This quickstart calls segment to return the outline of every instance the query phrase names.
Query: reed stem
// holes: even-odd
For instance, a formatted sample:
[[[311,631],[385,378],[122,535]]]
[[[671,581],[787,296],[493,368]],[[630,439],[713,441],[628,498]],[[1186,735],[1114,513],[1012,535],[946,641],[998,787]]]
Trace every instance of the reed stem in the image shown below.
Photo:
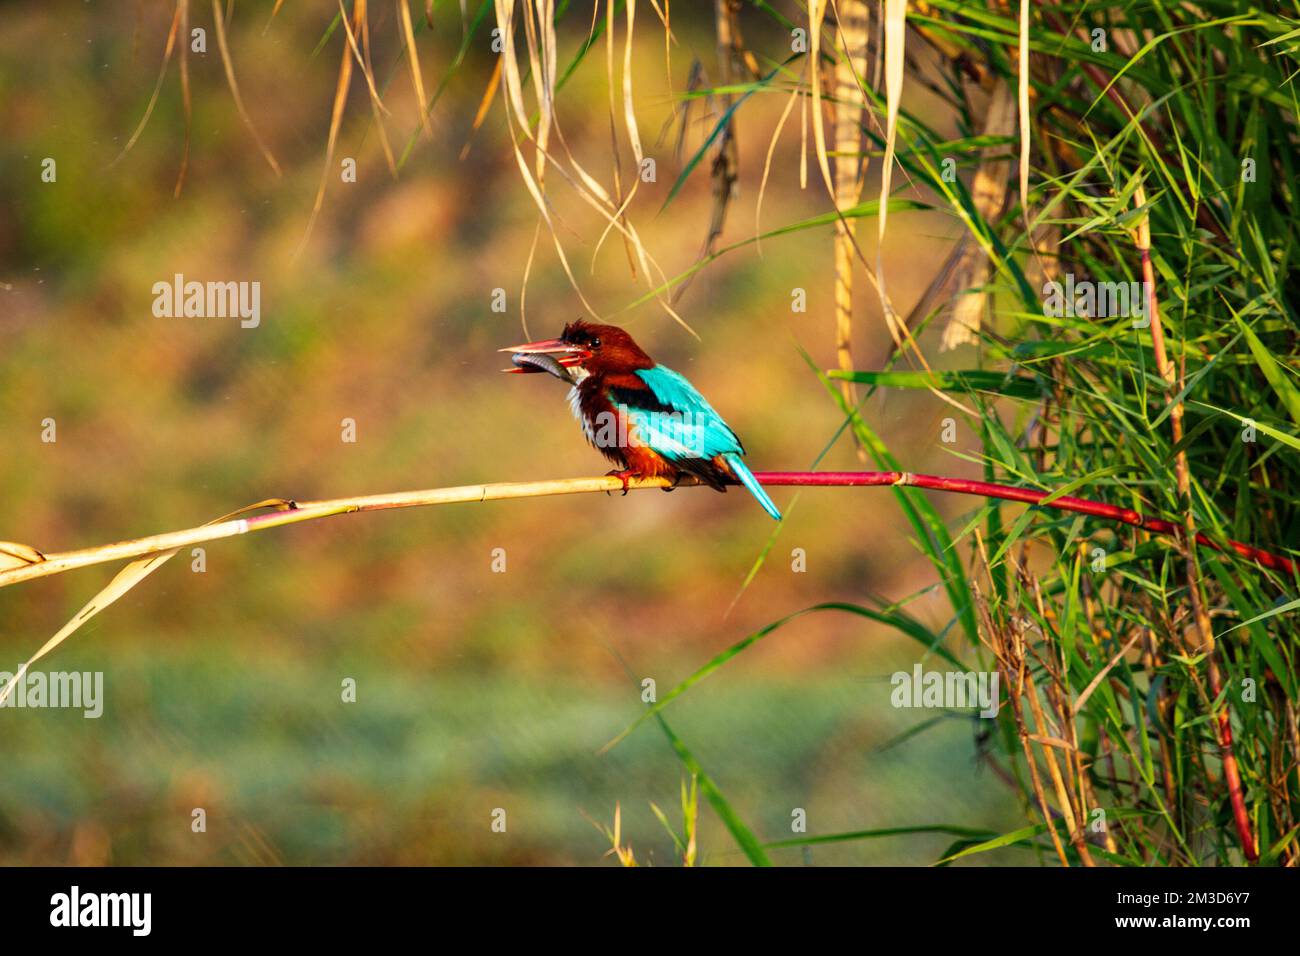
[[[496,483],[303,502],[283,499],[281,508],[264,514],[90,548],[42,555],[42,559],[0,570],[0,587],[88,566],[129,559],[249,533],[344,514],[426,506],[623,490],[621,479],[611,476],[508,483]],[[1038,489],[1010,486],[975,480],[893,471],[863,471],[855,472],[757,472],[758,482],[770,487],[849,487],[906,486],[1015,501],[1103,518],[1159,534],[1177,537],[1180,529],[1172,522],[1109,504]],[[1291,574],[1297,569],[1294,560],[1240,542],[1227,540],[1226,546],[1265,567]],[[667,479],[631,479],[628,490],[669,487]],[[1223,550],[1219,543],[1198,532],[1196,542],[1213,550]],[[697,486],[695,479],[684,478],[680,487]]]

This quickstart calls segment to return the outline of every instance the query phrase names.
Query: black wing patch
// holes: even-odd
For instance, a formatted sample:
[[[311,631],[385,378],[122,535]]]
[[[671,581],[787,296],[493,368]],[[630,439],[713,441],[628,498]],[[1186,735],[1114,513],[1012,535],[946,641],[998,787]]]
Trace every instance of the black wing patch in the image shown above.
[[[641,410],[649,412],[671,414],[680,410],[665,404],[658,399],[652,390],[648,388],[643,389],[620,387],[610,387],[607,391],[608,396],[615,405],[625,405],[632,409]]]

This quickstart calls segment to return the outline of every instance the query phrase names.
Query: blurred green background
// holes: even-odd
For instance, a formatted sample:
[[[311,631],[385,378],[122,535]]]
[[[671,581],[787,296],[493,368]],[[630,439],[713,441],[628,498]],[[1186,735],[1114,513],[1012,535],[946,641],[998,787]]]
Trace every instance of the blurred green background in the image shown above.
[[[583,311],[544,231],[528,281],[524,330],[519,295],[538,217],[512,156],[499,94],[479,132],[470,129],[493,66],[490,11],[396,180],[387,172],[361,74],[354,75],[321,215],[298,259],[322,168],[343,34],[320,45],[335,9],[329,4],[237,4],[227,30],[236,76],[253,122],[284,171],[274,175],[240,119],[224,77],[208,7],[192,5],[190,26],[206,29],[207,53],[188,55],[193,115],[185,185],[172,196],[187,138],[177,55],[169,65],[153,115],[133,149],[113,165],[149,103],[172,15],[169,4],[76,3],[8,5],[0,38],[0,537],[56,552],[194,525],[270,495],[308,499],[462,484],[601,474],[609,466],[584,442],[553,379],[503,376],[497,347],[554,333]],[[774,526],[748,496],[695,490],[461,505],[332,519],[209,545],[203,574],[184,552],[40,663],[37,669],[105,671],[105,714],[97,720],[58,710],[0,710],[0,861],[7,863],[612,864],[601,824],[621,805],[623,834],[643,863],[673,864],[676,852],[649,803],[676,819],[683,766],[653,723],[604,756],[597,749],[641,713],[640,680],[654,677],[661,695],[721,650],[763,625],[819,601],[909,600],[935,583],[887,489],[776,491],[790,518],[752,584],[727,613]],[[790,839],[792,809],[806,809],[809,834],[940,823],[1004,831],[1022,824],[1012,792],[977,764],[974,723],[958,715],[892,747],[886,744],[935,715],[890,708],[888,674],[919,659],[915,643],[858,617],[832,613],[803,616],[746,652],[666,711],[670,723],[760,840]],[[698,275],[678,305],[699,341],[650,304],[618,316],[654,357],[689,376],[744,438],[755,470],[804,470],[834,437],[842,417],[797,351],[833,367],[831,231],[819,228],[727,254]],[[681,158],[673,155],[672,109],[659,23],[647,8],[634,55],[639,125],[659,171],[628,212],[668,275],[690,267],[702,245],[712,202],[706,162],[663,215],[656,215],[684,162],[717,120],[697,108]],[[112,577],[106,566],[0,589],[0,669],[13,670]],[[938,441],[945,405],[922,393],[871,398],[866,413],[907,469],[969,475],[976,435]],[[616,237],[595,251],[602,224],[551,175],[561,236],[587,298],[608,317],[645,293]],[[608,93],[602,45],[564,85],[557,110],[566,141],[594,176],[611,181]],[[261,282],[261,327],[241,330],[237,319],[155,318],[152,287],[179,272],[188,279]],[[885,266],[902,307],[917,299],[958,228],[942,214],[892,216]],[[722,243],[751,237],[764,158],[785,97],[754,95],[736,115],[742,175]],[[828,210],[814,161],[801,191],[797,109],[775,149],[761,225],[772,229]],[[392,5],[376,4],[369,20],[390,137],[399,155],[418,125]],[[774,852],[776,863],[929,864],[953,838],[928,834]],[[709,10],[673,5],[672,90],[684,90],[692,60],[716,61]],[[431,92],[463,42],[457,5],[442,2],[416,41]],[[880,368],[889,342],[863,282],[856,346],[859,368]],[[711,865],[746,862],[702,800],[700,858]],[[788,40],[772,20],[746,8],[747,43],[776,55]],[[560,62],[573,58],[590,22],[590,5],[574,3],[560,32]],[[907,608],[938,629],[950,615],[940,595],[926,591]],[[846,436],[820,466],[861,468]],[[979,856],[980,863],[1030,862],[1015,849]],[[937,503],[957,523],[973,502],[948,498]],[[874,261],[875,220],[862,220],[860,244]],[[356,158],[358,182],[340,183],[339,161]],[[807,289],[808,312],[790,312],[793,288]],[[191,833],[192,808],[206,808],[207,833]],[[357,442],[340,441],[341,419],[356,419]],[[807,573],[792,572],[791,549],[807,551]],[[346,677],[358,681],[357,703],[340,701]],[[496,287],[507,290],[507,314],[489,308]],[[936,110],[918,84],[907,106]],[[57,160],[57,182],[41,182],[44,158]],[[40,441],[45,418],[57,421],[57,443]],[[507,833],[490,830],[496,807],[507,810]],[[506,549],[507,572],[491,572],[494,548]]]

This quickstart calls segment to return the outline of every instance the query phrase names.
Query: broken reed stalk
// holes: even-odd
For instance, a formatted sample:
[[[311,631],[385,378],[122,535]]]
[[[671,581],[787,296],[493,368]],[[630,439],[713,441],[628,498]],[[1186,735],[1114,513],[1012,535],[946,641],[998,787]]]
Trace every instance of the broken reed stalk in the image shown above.
[[[611,476],[475,485],[305,502],[274,498],[275,512],[75,551],[52,553],[0,571],[0,587],[79,568],[139,557],[249,533],[337,515],[412,507],[623,490],[621,479]],[[865,471],[857,472],[755,472],[758,482],[769,487],[850,487],[905,486],[1020,502],[1112,520],[1154,533],[1178,537],[1179,529],[1174,523],[1109,504],[1031,488],[1016,487],[975,480],[893,471]],[[1299,566],[1296,561],[1237,541],[1226,541],[1227,547],[1267,568],[1293,574]],[[666,479],[631,479],[628,489],[666,488],[671,485]],[[1225,550],[1219,544],[1198,532],[1196,542],[1215,550]],[[683,478],[680,487],[699,486],[694,478]],[[0,548],[0,557],[12,557]]]

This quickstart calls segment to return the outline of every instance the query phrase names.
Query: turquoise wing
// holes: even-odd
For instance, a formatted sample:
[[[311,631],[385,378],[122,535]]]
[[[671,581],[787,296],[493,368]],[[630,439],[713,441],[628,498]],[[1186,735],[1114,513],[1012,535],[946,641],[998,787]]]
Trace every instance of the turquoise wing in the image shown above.
[[[743,452],[743,447],[733,431],[700,393],[682,375],[662,366],[635,372],[647,385],[655,401],[639,406],[634,399],[624,404],[630,427],[635,429],[637,438],[671,462],[689,459],[711,459],[719,455]]]
[[[738,437],[701,394],[683,376],[662,365],[646,370],[637,370],[636,375],[649,387],[649,396],[640,390],[620,390],[610,398],[622,410],[628,421],[630,438],[642,442],[666,459],[704,476],[711,483],[710,473],[690,468],[692,461],[708,461],[721,456],[731,471],[771,517],[780,521],[781,513],[741,459],[744,449]]]

